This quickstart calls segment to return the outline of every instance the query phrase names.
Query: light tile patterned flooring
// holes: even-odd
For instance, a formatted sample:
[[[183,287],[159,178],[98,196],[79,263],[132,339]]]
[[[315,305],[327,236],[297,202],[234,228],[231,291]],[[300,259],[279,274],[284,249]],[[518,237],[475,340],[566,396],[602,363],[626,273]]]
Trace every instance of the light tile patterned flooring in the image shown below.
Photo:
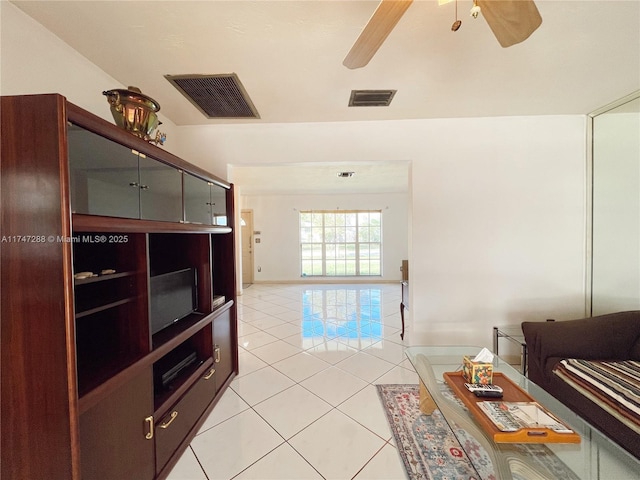
[[[240,375],[233,381],[169,476],[169,480],[250,479],[254,480],[371,479],[400,480],[407,478],[374,386],[381,383],[418,383],[418,377],[405,356],[400,334],[400,284],[350,285],[257,285],[247,287],[239,300]]]

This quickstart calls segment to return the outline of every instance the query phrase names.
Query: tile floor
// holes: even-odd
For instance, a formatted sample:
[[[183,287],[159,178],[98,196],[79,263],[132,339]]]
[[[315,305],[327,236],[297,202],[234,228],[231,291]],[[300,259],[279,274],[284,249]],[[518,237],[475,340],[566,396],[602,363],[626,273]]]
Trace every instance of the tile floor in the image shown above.
[[[418,383],[418,377],[405,356],[400,334],[400,284],[376,284],[369,285],[251,285],[239,299],[240,375],[233,381],[169,476],[169,480],[249,479],[256,480],[283,479],[301,480],[322,479],[372,479],[401,480],[407,478],[374,386],[380,383]]]

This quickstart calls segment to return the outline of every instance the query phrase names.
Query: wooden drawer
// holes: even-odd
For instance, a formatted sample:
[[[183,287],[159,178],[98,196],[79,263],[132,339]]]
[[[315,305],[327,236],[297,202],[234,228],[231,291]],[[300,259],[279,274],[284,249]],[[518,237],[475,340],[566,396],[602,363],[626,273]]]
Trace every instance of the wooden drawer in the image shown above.
[[[188,434],[215,396],[216,388],[216,377],[213,365],[174,406],[166,415],[156,421],[155,428],[156,450],[156,471],[160,472]]]

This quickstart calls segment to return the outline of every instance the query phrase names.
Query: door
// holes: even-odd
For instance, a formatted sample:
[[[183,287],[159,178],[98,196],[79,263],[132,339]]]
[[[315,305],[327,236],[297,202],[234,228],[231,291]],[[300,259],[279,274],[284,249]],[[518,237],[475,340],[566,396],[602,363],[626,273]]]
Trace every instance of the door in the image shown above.
[[[213,225],[220,225],[224,226],[228,225],[226,199],[227,189],[221,186],[214,184],[210,184],[211,192],[211,197],[210,204],[213,220]]]
[[[83,479],[117,480],[130,479],[153,479],[155,471],[153,429],[153,395],[152,372],[150,365],[140,374],[80,415],[81,470]]]
[[[241,230],[242,252],[242,285],[252,284],[254,280],[253,276],[254,268],[253,245],[253,210],[241,210]]]
[[[185,222],[192,223],[210,225],[212,224],[211,195],[211,191],[209,182],[185,172],[183,177],[184,185],[184,198]]]
[[[141,219],[164,221],[179,222],[183,219],[182,196],[182,171],[140,154],[139,159],[140,216]]]
[[[68,148],[71,189],[71,206],[73,213],[132,218],[140,218],[139,199],[138,153],[130,149],[75,125],[69,125],[68,130]]]
[[[232,327],[231,312],[231,308],[212,321],[214,348],[214,365],[216,372],[216,391],[219,391],[234,370],[234,356],[233,341],[231,331]]]

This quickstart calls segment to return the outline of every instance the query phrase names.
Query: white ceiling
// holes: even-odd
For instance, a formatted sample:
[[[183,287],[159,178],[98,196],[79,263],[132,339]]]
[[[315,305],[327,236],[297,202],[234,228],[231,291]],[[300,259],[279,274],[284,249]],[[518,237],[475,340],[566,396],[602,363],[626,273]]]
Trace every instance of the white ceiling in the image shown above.
[[[437,0],[415,0],[368,66],[352,71],[341,65],[344,57],[378,4],[377,0],[267,1],[31,1],[12,2],[123,85],[104,85],[105,90],[133,84],[160,103],[163,115],[178,125],[200,124],[317,122],[553,114],[586,114],[640,87],[640,0],[535,1],[543,19],[542,26],[525,42],[506,49],[501,48],[482,16],[475,20],[468,15],[473,0],[458,0],[458,12],[463,26],[455,34],[450,28],[455,16],[455,3],[439,6]],[[207,119],[163,77],[167,74],[219,74],[236,72],[260,114],[260,119]],[[391,107],[347,107],[351,89],[397,89]]]
[[[329,194],[398,193],[407,192],[409,179],[409,163],[401,161],[390,161],[388,162],[378,162],[330,163],[294,164],[261,166],[257,165],[245,166],[233,166],[233,182],[241,187],[241,193],[255,195],[282,194]],[[355,172],[351,178],[338,178],[338,172]]]

